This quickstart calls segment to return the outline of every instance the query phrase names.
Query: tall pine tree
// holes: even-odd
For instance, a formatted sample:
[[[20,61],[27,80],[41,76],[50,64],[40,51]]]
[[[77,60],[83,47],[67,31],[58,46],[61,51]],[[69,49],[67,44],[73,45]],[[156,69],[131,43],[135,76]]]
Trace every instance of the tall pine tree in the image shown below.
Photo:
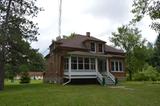
[[[159,34],[156,40],[155,44],[153,57],[151,61],[153,63],[150,63],[154,65],[152,66],[155,66],[160,73],[160,34]]]
[[[11,62],[17,65],[19,65],[16,63],[19,63],[23,61],[27,61],[28,59],[28,53],[31,49],[30,44],[29,46],[29,41],[37,41],[37,39],[36,35],[38,35],[38,31],[37,24],[33,23],[33,21],[32,20],[28,20],[30,19],[37,16],[37,14],[41,9],[36,6],[35,4],[36,0],[1,0],[0,3],[0,90],[3,90],[4,86],[4,71],[5,73],[4,67],[6,63]]]

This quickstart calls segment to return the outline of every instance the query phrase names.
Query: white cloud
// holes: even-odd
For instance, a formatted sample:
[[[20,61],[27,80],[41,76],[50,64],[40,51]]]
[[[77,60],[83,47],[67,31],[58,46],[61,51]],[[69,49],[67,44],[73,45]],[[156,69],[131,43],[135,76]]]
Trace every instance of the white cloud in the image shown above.
[[[117,27],[121,26],[122,24],[126,24],[131,20],[132,14],[130,13],[132,2],[132,0],[80,0],[63,0],[62,9],[62,35],[68,35],[73,32],[81,34],[85,34],[86,32],[90,31],[92,35],[106,41],[109,45],[109,36],[111,36],[111,32],[117,31]],[[48,48],[51,43],[52,39],[56,39],[58,35],[58,4],[59,0],[38,0],[38,4],[39,6],[44,8],[46,10],[39,13],[38,17],[34,19],[39,25],[39,31],[41,35],[39,36],[38,37],[39,42],[32,43],[32,47],[36,48],[40,48],[40,52],[42,53]],[[138,26],[142,31],[142,35],[148,40],[154,42],[156,35],[154,31],[149,28],[149,26],[150,22],[148,18],[145,18]]]

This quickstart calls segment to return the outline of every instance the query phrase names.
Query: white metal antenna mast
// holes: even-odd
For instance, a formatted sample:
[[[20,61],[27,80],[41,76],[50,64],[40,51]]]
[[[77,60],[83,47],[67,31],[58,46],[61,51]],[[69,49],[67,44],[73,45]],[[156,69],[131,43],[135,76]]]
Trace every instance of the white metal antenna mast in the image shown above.
[[[62,17],[61,19],[62,9],[62,0],[59,0],[59,19],[58,32],[60,38],[61,36],[61,25]]]

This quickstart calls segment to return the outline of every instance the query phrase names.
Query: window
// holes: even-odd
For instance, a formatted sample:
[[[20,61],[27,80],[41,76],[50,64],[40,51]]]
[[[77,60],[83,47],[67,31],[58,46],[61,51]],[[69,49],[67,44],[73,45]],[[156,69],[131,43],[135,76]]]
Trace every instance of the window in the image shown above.
[[[68,58],[64,58],[64,69],[68,69],[69,67],[68,66],[69,64],[68,63],[69,59]]]
[[[111,63],[111,71],[115,71],[120,72],[118,71],[123,71],[123,68],[122,61],[118,60],[112,60]]]
[[[89,58],[86,58],[84,59],[85,63],[84,61],[85,67],[85,69],[89,69]]]
[[[88,69],[92,70],[95,70],[95,58],[81,57],[71,57],[71,69],[72,69],[76,70],[74,69],[78,70],[90,70]],[[65,69],[68,69],[68,63],[69,65],[68,60],[70,59],[65,59],[65,64],[66,62],[65,67]]]
[[[119,65],[119,71],[123,71],[122,68],[122,62],[120,60]]]
[[[99,52],[103,52],[103,45],[102,44],[98,44],[98,45],[99,50],[98,48]]]
[[[82,57],[78,57],[78,69],[83,69],[83,58]]]
[[[77,57],[71,57],[71,69],[77,69]]]
[[[111,65],[111,70],[114,71],[114,62],[112,60]]]
[[[115,63],[115,66],[116,70],[114,71],[119,71],[118,62],[117,60]]]
[[[91,66],[90,64],[90,69],[94,70],[95,68],[95,59],[94,58],[90,58],[90,62]]]
[[[91,43],[91,51],[95,52],[96,50],[96,48],[95,45],[96,47],[95,43]]]

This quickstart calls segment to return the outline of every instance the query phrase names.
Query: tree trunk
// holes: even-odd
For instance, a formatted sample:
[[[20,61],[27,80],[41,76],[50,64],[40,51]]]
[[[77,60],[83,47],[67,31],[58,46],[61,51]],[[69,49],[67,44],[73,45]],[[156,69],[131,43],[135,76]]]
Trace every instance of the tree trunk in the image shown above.
[[[129,79],[131,82],[132,78],[132,73],[129,69]]]
[[[8,33],[8,24],[9,16],[10,8],[12,1],[13,0],[9,0],[9,2],[7,8],[5,20],[5,23],[3,27],[2,25],[2,31],[4,31],[4,39],[2,41],[0,49],[1,50],[0,53],[1,51],[0,56],[0,90],[3,90],[4,88],[4,84],[5,72],[4,67],[6,60],[5,56],[6,50],[6,45]]]
[[[4,89],[4,64],[2,63],[0,63],[0,91]]]

